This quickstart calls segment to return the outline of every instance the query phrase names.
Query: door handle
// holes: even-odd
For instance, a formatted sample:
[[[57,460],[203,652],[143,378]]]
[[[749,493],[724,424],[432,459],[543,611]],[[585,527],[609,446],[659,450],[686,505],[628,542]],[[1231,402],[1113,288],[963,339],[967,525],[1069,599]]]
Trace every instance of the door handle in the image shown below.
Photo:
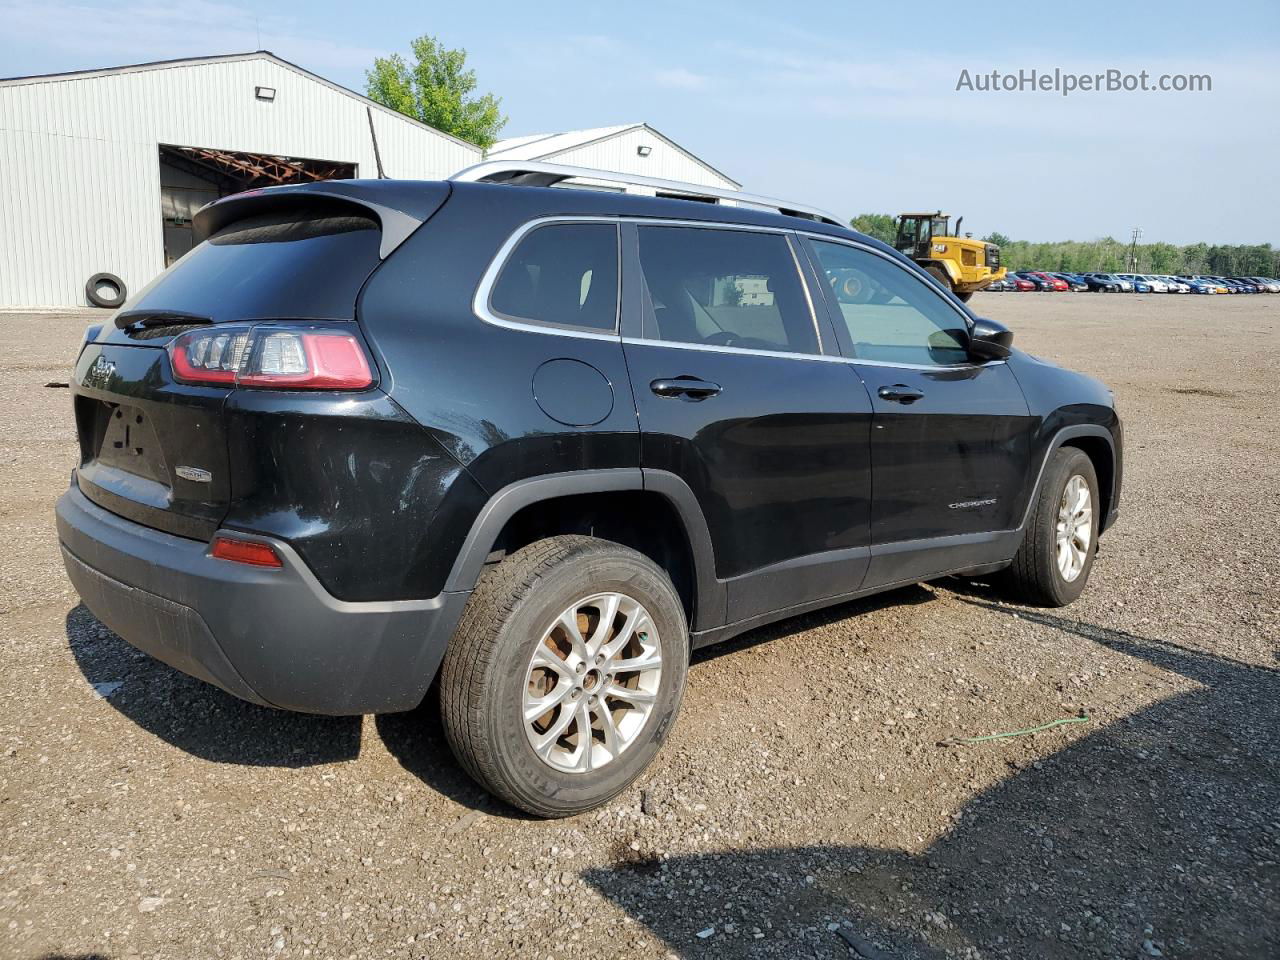
[[[681,377],[667,379],[657,379],[652,381],[650,385],[651,390],[656,396],[671,398],[678,398],[690,401],[700,401],[719,394],[723,388],[718,384],[690,377]]]
[[[881,386],[878,391],[878,396],[884,400],[909,405],[925,397],[922,390],[902,384],[895,384],[891,386]]]

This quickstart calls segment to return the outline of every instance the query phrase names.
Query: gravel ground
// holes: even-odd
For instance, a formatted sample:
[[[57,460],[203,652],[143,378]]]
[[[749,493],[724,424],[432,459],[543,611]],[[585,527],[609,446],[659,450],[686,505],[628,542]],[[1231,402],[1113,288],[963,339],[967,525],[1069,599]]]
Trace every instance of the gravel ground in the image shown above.
[[[1073,607],[1047,612],[1009,605],[987,586],[953,580],[906,589],[761,630],[696,657],[680,722],[651,771],[606,810],[559,823],[529,820],[489,799],[455,767],[431,711],[375,718],[312,718],[251,707],[134,652],[78,605],[61,569],[50,510],[76,460],[67,391],[45,385],[64,378],[87,315],[4,315],[0,391],[8,425],[0,444],[0,692],[0,957],[44,957],[843,957],[1256,957],[1280,955],[1280,663],[1280,369],[1280,297],[984,294],[973,305],[1015,328],[1022,347],[1103,378],[1114,387],[1127,429],[1126,488],[1120,524],[1104,538],[1089,590]],[[1084,709],[1090,719],[1017,739],[953,747],[938,742],[1071,718]]]

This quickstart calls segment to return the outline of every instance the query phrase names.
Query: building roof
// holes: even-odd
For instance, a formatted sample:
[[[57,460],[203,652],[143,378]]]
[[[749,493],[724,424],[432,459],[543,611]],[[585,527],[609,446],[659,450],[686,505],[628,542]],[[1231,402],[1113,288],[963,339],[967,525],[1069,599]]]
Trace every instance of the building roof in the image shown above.
[[[631,123],[558,133],[544,133],[499,140],[487,151],[490,158],[498,158],[520,160],[544,159],[552,155],[600,141],[633,129],[646,126],[642,123]]]
[[[635,122],[559,133],[527,135],[498,141],[486,152],[486,159],[499,160],[542,160],[549,161],[570,151],[594,144],[637,129],[643,129],[687,156],[716,176],[737,187],[742,185],[644,122]]]
[[[15,86],[83,79],[127,73],[248,60],[264,60],[285,68],[402,121],[422,128],[470,149],[478,154],[482,152],[478,146],[401,113],[281,58],[266,49],[242,53],[156,61],[104,68],[8,78],[0,78],[0,86]]]

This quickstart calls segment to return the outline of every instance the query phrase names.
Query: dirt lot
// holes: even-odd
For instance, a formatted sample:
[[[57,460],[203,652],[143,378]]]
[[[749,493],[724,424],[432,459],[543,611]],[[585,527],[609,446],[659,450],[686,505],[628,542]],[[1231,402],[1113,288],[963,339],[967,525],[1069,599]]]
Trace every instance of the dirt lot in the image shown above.
[[[85,316],[1,316],[0,400],[6,412],[0,460],[0,956],[7,957],[799,957],[1280,957],[1280,465],[1280,297],[983,294],[973,305],[1015,328],[1020,346],[1103,378],[1115,388],[1128,435],[1122,520],[1106,538],[1084,599],[1049,613],[1007,605],[987,587],[952,581],[907,589],[759,631],[696,658],[678,729],[643,780],[604,811],[563,822],[530,821],[486,798],[454,765],[430,711],[377,718],[315,719],[251,707],[136,653],[81,609],[61,570],[51,511],[75,458],[67,391],[45,386],[66,376]],[[1090,719],[1031,736],[956,747],[938,741],[1039,725],[1084,710]]]

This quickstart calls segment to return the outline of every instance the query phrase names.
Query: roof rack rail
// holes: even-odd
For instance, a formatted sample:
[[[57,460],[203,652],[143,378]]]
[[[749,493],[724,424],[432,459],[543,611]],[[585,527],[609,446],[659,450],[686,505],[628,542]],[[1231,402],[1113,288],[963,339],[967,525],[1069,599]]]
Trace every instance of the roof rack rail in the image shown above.
[[[503,183],[530,186],[552,186],[571,180],[582,180],[623,185],[624,192],[763,210],[839,226],[848,225],[836,216],[818,208],[767,197],[676,181],[589,168],[532,161],[492,160],[469,166],[448,178],[453,181]]]

